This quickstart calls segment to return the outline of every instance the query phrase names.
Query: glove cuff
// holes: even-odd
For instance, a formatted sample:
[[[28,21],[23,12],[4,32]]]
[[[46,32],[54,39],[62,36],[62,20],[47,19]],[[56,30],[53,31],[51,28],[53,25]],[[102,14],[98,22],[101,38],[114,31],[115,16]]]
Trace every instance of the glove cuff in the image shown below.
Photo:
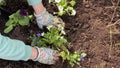
[[[34,47],[37,49],[38,53],[37,57],[32,61],[37,61],[44,64],[55,64],[55,62],[53,58],[54,53],[53,55],[54,51],[55,50],[50,50],[52,49],[41,47],[43,48]]]
[[[38,61],[38,57],[40,53],[39,48],[35,46],[35,47],[37,51],[37,55],[35,59],[32,61]]]

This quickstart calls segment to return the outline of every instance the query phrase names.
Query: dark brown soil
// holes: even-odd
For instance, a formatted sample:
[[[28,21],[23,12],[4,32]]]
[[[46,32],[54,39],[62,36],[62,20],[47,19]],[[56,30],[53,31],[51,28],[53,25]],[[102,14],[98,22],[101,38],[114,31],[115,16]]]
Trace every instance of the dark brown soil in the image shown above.
[[[67,36],[68,41],[72,42],[73,45],[72,50],[75,51],[81,51],[87,53],[87,56],[84,61],[81,61],[80,65],[75,65],[74,68],[120,68],[120,47],[115,45],[115,44],[120,42],[120,35],[119,33],[114,33],[112,36],[112,40],[111,42],[110,40],[110,29],[108,26],[109,24],[114,23],[120,19],[120,8],[118,7],[117,6],[115,13],[114,10],[116,6],[118,1],[119,0],[76,0],[77,2],[75,8],[77,12],[76,16],[71,17],[69,16],[65,16],[61,17],[64,21],[66,24],[65,29],[67,33],[66,38]],[[44,65],[37,62],[29,61],[26,62],[22,61],[14,61],[0,60],[0,68],[70,68],[70,64],[69,66],[67,62],[62,63],[60,60],[56,65],[48,66],[50,65]],[[29,27],[17,27],[10,33],[6,36],[12,37],[10,38],[18,39],[23,41],[27,44],[30,44],[30,41],[26,38],[29,37],[30,30],[36,31],[34,32],[37,33],[38,28],[34,20],[30,23],[33,24]],[[7,35],[5,34],[3,33],[4,25],[7,19],[7,13],[5,17],[5,15],[0,16],[0,31],[3,35]],[[52,7],[52,5],[48,4],[47,0],[43,0],[45,1],[43,2],[45,6],[50,13],[54,11],[54,10],[56,8]],[[29,11],[31,8],[30,7],[26,6],[28,4],[24,4],[17,6],[15,3],[11,5],[15,5],[18,7],[14,7],[14,9],[13,11],[11,10],[11,12],[14,12],[18,9],[21,8],[27,8],[28,10]],[[119,22],[115,25],[117,28],[118,32],[120,31],[120,26]],[[111,52],[110,49],[111,43],[112,42]],[[113,3],[115,6],[115,7],[113,7]],[[22,6],[25,5],[25,6],[23,7],[19,7]],[[9,9],[11,9],[13,8],[9,7]],[[8,13],[8,15],[10,14],[12,13]],[[113,20],[111,20],[112,18],[113,16]],[[120,7],[120,2],[119,5]],[[114,17],[113,15],[114,13]],[[111,2],[112,1],[114,2]]]

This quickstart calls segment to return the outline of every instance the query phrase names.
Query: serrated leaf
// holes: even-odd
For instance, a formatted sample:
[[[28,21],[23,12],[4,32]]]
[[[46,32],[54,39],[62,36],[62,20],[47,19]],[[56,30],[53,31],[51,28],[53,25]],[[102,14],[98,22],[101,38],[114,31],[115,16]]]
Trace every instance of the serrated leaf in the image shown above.
[[[71,6],[73,6],[77,3],[73,0],[71,1],[70,2]]]
[[[67,6],[67,0],[61,0],[60,5],[65,6],[63,7]]]

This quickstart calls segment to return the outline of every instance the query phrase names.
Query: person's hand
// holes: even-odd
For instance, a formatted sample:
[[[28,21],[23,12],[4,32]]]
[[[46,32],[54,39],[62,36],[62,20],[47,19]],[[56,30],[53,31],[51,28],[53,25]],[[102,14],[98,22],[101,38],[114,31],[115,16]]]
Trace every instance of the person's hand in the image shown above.
[[[37,49],[38,53],[37,57],[35,57],[37,58],[32,61],[37,61],[44,64],[55,64],[58,59],[59,53],[58,51],[50,49],[51,48],[47,48],[41,47],[43,48],[34,47]]]
[[[65,25],[65,24],[62,19],[56,16],[54,16],[46,11],[46,9],[44,9],[44,11],[39,15],[34,14],[36,18],[37,23],[40,29],[41,28],[42,30],[43,26],[55,25],[53,26],[57,27],[60,26],[64,27]]]

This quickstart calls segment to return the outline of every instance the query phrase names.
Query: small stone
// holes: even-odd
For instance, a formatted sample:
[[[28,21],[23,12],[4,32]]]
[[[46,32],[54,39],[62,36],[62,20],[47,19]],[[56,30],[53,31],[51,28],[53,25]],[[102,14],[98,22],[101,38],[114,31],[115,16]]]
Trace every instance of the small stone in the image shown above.
[[[86,4],[88,5],[85,5],[86,8],[90,8],[90,5]]]

